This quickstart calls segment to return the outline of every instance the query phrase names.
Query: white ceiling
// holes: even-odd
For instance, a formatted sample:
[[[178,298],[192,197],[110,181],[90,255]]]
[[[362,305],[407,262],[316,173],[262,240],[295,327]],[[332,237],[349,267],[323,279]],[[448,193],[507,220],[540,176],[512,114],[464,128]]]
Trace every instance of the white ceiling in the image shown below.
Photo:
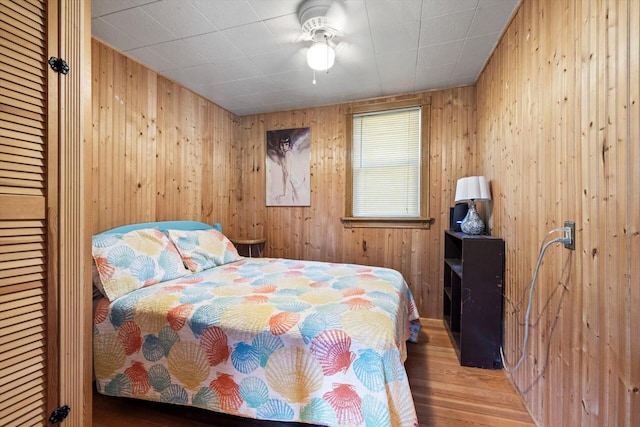
[[[317,73],[317,85],[312,85],[313,73],[306,63],[306,51],[312,42],[299,41],[302,32],[296,11],[302,0],[92,0],[92,35],[239,116],[337,103],[353,100],[465,85],[474,83],[518,4],[520,0],[346,0],[347,20],[343,36],[336,38],[336,63],[329,73]]]

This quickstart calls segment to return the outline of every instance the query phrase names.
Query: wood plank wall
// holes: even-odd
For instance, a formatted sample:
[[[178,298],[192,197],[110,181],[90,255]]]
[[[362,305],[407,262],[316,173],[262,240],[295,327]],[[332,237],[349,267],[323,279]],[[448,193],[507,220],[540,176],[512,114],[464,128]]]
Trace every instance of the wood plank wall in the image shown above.
[[[253,238],[266,237],[266,256],[354,263],[391,267],[400,271],[410,285],[422,317],[442,318],[441,268],[442,260],[442,237],[449,220],[449,207],[453,205],[456,179],[467,174],[473,163],[475,140],[475,87],[463,87],[420,94],[431,97],[432,115],[430,157],[431,161],[430,216],[436,219],[430,230],[410,229],[361,228],[345,229],[339,219],[344,216],[346,143],[345,134],[345,107],[358,103],[333,105],[307,109],[241,117],[240,133],[234,148],[236,155],[236,169],[243,172],[235,176],[232,203],[231,223],[227,229],[231,235]],[[284,128],[311,127],[311,207],[265,207],[265,132]],[[384,102],[402,99],[408,96],[400,96],[374,100]]]
[[[441,318],[441,242],[443,231],[448,225],[449,208],[453,203],[456,180],[471,168],[475,141],[475,88],[467,87],[429,92],[432,102],[430,216],[437,220],[430,230],[366,229],[345,230],[340,221],[344,213],[345,157],[344,121],[346,104],[239,118],[95,39],[92,51],[93,118],[91,224],[92,233],[128,223],[186,218],[222,223],[228,236],[267,237],[266,255],[293,258],[362,263],[396,268],[404,274],[411,286],[423,317]],[[308,208],[265,208],[265,130],[306,126],[312,127],[312,205]],[[393,101],[404,97],[389,97],[375,102]]]
[[[548,250],[539,275],[531,318],[532,328],[525,361],[513,377],[535,418],[541,425],[640,426],[640,274],[640,3],[636,0],[535,0],[524,1],[477,83],[478,137],[477,171],[491,179],[494,197],[492,219],[494,234],[505,237],[507,249],[506,272],[506,355],[513,364],[520,355],[525,307],[539,246],[546,233],[569,219],[576,222],[576,249],[574,253],[557,244]]]
[[[218,222],[229,224],[232,177],[237,174],[232,149],[238,133],[238,123],[234,115],[111,48],[94,38],[92,45],[93,133],[92,153],[88,155],[92,167],[91,214],[90,231],[94,233],[120,225],[139,222],[184,219],[200,220],[209,223]]]

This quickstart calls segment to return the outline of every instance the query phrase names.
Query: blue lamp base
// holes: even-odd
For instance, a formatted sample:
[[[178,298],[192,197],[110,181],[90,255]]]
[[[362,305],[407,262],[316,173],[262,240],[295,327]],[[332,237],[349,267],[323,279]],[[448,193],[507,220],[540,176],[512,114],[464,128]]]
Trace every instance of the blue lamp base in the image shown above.
[[[485,228],[485,224],[480,217],[476,209],[474,201],[472,200],[467,213],[461,224],[461,228],[462,232],[472,235],[479,235],[483,233]]]

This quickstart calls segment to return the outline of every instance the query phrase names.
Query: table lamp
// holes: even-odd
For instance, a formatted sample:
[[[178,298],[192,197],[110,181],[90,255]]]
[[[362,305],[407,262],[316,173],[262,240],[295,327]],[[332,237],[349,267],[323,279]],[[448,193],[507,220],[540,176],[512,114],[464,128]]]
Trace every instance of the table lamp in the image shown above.
[[[469,177],[460,178],[457,182],[455,198],[455,202],[470,202],[469,209],[461,224],[461,229],[463,233],[474,235],[482,234],[485,228],[485,225],[478,213],[475,206],[475,201],[482,201],[491,200],[491,196],[488,182],[484,176],[473,176]]]

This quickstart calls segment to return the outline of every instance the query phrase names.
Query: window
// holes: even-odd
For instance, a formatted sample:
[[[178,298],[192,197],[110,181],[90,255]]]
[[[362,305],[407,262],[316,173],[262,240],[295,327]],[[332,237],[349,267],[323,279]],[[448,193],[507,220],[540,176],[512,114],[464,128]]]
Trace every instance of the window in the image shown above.
[[[421,103],[418,99],[368,106],[354,107],[347,118],[347,127],[348,147],[346,215],[342,220],[346,227],[413,227],[428,228],[430,221],[427,214],[428,200],[428,145],[430,105]]]

